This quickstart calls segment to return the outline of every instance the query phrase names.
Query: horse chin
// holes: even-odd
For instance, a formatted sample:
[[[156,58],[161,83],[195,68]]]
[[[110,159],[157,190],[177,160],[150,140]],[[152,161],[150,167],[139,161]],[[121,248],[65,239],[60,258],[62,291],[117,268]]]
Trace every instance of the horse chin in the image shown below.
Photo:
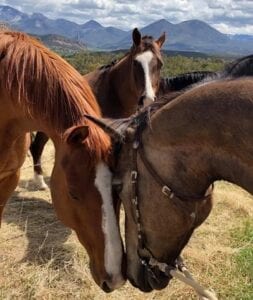
[[[165,288],[168,284],[171,278],[167,276],[156,268],[152,268],[152,270],[148,267],[142,264],[141,264],[139,268],[138,274],[136,280],[134,279],[130,276],[128,276],[128,278],[132,285],[137,288],[143,292],[150,292],[153,290],[160,290]]]
[[[148,282],[150,286],[151,286],[153,290],[160,290],[165,288],[168,284],[171,278],[170,278],[163,273],[159,271],[155,273],[155,276],[150,275],[149,277],[148,275]]]

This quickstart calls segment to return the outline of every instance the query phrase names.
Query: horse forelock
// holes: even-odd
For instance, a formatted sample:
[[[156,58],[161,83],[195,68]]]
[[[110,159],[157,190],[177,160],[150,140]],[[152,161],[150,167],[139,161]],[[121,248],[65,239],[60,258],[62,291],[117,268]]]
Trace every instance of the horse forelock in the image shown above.
[[[152,51],[155,56],[161,61],[162,61],[162,57],[161,54],[160,49],[156,43],[154,38],[151,36],[147,36],[147,35],[142,37],[142,46],[143,52],[148,50]]]
[[[33,118],[41,121],[57,133],[61,134],[68,128],[75,125],[84,123],[83,114],[89,114],[100,117],[100,110],[93,94],[88,84],[83,78],[75,69],[59,56],[45,47],[38,41],[23,33],[11,32],[4,32],[0,34],[0,53],[5,52],[4,58],[0,61],[2,72],[1,71],[3,85],[11,96],[13,102],[17,102],[24,111]],[[89,124],[90,132],[86,142],[88,149],[99,158],[107,154],[111,142],[105,133],[90,122]]]

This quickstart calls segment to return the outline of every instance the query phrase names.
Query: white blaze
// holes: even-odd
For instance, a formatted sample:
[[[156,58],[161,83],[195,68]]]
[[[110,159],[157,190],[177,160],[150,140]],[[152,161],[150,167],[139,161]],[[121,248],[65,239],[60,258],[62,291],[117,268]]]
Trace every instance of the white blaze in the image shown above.
[[[153,100],[154,102],[155,94],[152,85],[150,77],[149,66],[154,54],[149,50],[141,54],[137,55],[135,59],[141,64],[144,72],[145,84],[145,96],[148,98]]]
[[[120,287],[124,282],[121,272],[122,254],[122,248],[119,229],[116,218],[113,205],[112,196],[111,186],[112,182],[112,175],[108,167],[105,163],[101,162],[97,165],[96,172],[95,185],[100,193],[103,201],[102,208],[102,229],[104,233],[105,239],[105,251],[104,255],[105,265],[105,269],[108,274],[112,276],[112,284],[114,289]]]

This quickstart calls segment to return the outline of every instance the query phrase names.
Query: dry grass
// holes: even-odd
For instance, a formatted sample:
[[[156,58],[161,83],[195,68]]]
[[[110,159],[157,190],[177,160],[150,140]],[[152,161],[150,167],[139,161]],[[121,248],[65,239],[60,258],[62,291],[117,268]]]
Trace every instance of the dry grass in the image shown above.
[[[23,169],[20,185],[16,190],[5,211],[4,218],[0,234],[0,299],[135,299],[139,300],[156,299],[196,299],[194,292],[189,288],[177,281],[173,280],[168,288],[161,291],[144,294],[135,289],[128,284],[111,294],[104,294],[95,284],[90,276],[86,252],[77,241],[75,235],[57,221],[50,200],[50,195],[48,191],[36,191],[30,181],[32,177],[31,158],[28,157]],[[233,185],[221,182],[215,186],[215,205],[210,217],[197,231],[184,252],[184,257],[190,270],[201,283],[215,290],[221,299],[247,299],[235,296],[239,287],[247,284],[247,278],[236,272],[236,267],[233,257],[238,251],[231,239],[231,232],[242,225],[243,220],[253,216],[253,199],[245,192]],[[46,175],[50,174],[52,165],[53,147],[49,143],[44,156]]]

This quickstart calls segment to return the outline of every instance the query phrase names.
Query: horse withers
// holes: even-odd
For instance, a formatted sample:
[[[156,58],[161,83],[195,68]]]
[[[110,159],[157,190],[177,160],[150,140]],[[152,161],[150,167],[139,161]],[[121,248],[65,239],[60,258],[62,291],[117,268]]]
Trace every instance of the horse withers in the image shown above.
[[[215,180],[225,180],[240,186],[253,194],[253,78],[244,78],[240,79],[215,81],[192,89],[180,95],[168,97],[163,105],[158,105],[151,107],[151,117],[150,109],[140,114],[132,120],[125,120],[116,124],[121,129],[112,135],[125,141],[118,158],[118,165],[115,175],[122,181],[123,187],[119,195],[123,202],[126,215],[126,232],[127,276],[135,286],[146,292],[156,289],[164,288],[168,283],[170,279],[159,267],[150,262],[157,261],[167,264],[169,268],[174,268],[183,249],[187,244],[193,232],[209,216],[212,206],[210,187]],[[109,132],[113,132],[113,127],[109,127]]]
[[[111,147],[110,138],[99,128],[92,123],[84,120],[83,115],[88,113],[94,116],[100,116],[100,111],[91,90],[80,74],[56,54],[44,47],[37,41],[22,33],[10,32],[0,32],[0,100],[1,104],[0,119],[0,217],[2,217],[4,206],[18,184],[20,169],[25,159],[29,145],[29,131],[40,130],[46,133],[53,141],[55,148],[55,161],[51,179],[51,193],[53,202],[57,215],[62,222],[76,232],[79,240],[86,249],[90,259],[90,266],[93,277],[97,284],[105,291],[109,292],[121,286],[124,282],[124,277],[122,273],[122,245],[112,200],[111,183],[111,174],[107,162]]]
[[[132,39],[133,43],[131,49],[123,58],[116,62],[115,61],[108,65],[99,68],[92,72],[85,75],[84,77],[88,82],[92,90],[96,97],[102,112],[102,115],[106,117],[118,118],[127,117],[134,113],[140,105],[146,105],[154,101],[159,87],[160,71],[163,64],[160,50],[165,40],[165,34],[162,34],[157,40],[150,36],[142,36],[138,29],[134,29],[132,33]],[[45,189],[47,186],[43,178],[43,172],[41,164],[41,156],[45,145],[48,140],[46,134],[42,132],[38,132],[30,148],[34,164],[34,181],[39,189]]]

